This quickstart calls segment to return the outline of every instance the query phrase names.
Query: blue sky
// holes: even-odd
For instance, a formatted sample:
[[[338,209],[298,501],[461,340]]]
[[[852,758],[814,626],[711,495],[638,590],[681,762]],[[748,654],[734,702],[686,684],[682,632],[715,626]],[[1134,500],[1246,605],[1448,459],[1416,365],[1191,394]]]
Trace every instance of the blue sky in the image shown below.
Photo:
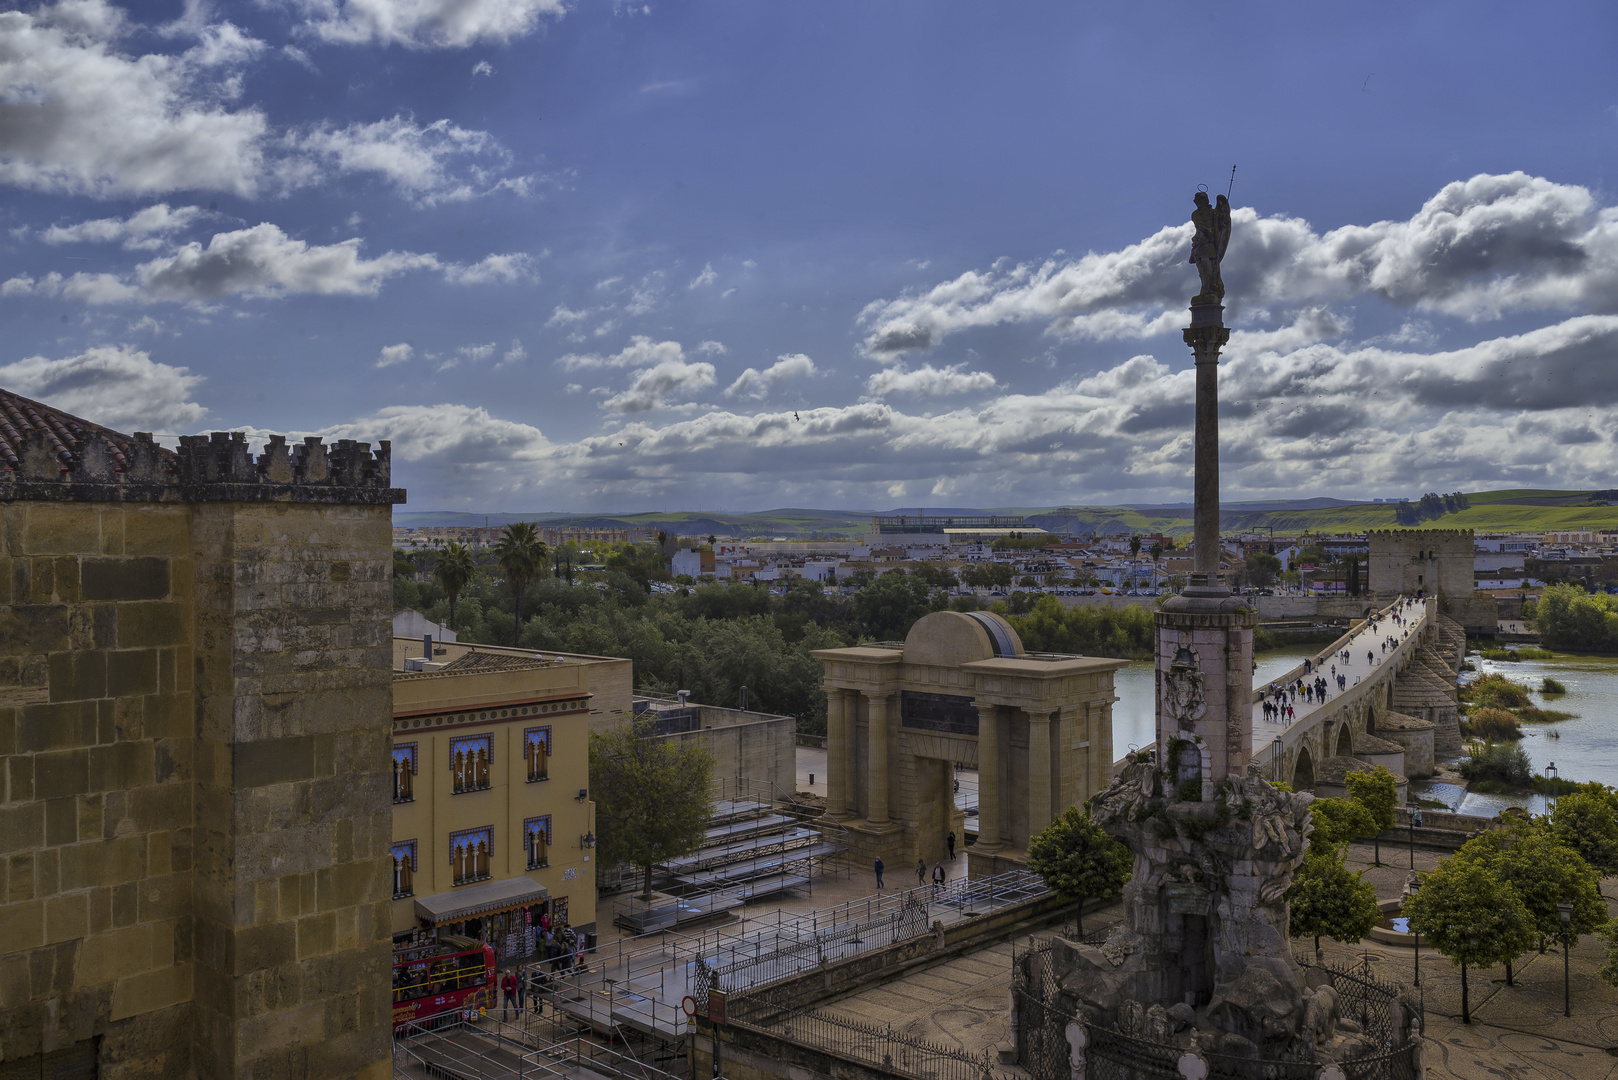
[[[60,2],[0,13],[0,385],[120,428],[175,434],[223,428],[394,440],[395,473],[414,509],[605,510],[1162,502],[1190,495],[1190,357],[1178,334],[1197,275],[1185,262],[1191,192],[1236,180],[1226,319],[1236,328],[1222,374],[1225,490],[1234,497],[1383,496],[1510,486],[1610,486],[1618,467],[1618,204],[1607,175],[1618,137],[1617,14],[1605,4],[1292,4],[604,3],[546,0],[273,0],[228,4]]]

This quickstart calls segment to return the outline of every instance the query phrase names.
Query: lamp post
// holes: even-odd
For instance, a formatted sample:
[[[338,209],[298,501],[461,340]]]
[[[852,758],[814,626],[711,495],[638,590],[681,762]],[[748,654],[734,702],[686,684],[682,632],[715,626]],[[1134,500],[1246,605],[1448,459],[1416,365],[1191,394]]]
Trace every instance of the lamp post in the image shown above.
[[[1553,761],[1547,765],[1546,771],[1552,781],[1553,788],[1551,798],[1551,803],[1553,808],[1556,800],[1557,790],[1557,767]]]
[[[1413,935],[1414,941],[1414,971],[1413,986],[1420,987],[1419,964],[1419,950],[1420,946],[1419,931],[1415,930],[1413,923],[1407,920],[1407,927]],[[1409,895],[1414,897],[1420,887],[1420,880],[1412,873],[1408,886]]]
[[[1564,1017],[1570,1017],[1570,994],[1569,961],[1570,925],[1573,912],[1573,905],[1569,900],[1557,903],[1557,913],[1563,929],[1564,961]]]
[[[1414,872],[1414,829],[1422,826],[1422,814],[1420,804],[1412,802],[1410,810],[1409,823],[1409,837],[1410,869]]]

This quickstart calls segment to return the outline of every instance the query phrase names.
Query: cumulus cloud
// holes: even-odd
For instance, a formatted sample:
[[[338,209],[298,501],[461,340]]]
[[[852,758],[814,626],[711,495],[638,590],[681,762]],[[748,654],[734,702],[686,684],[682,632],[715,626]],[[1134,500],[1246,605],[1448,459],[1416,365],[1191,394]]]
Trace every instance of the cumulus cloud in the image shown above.
[[[503,164],[510,156],[488,132],[463,128],[445,119],[422,125],[404,114],[369,123],[354,122],[341,127],[326,122],[285,136],[286,147],[329,168],[346,173],[374,173],[391,183],[402,193],[422,205],[469,199],[492,190],[496,180],[491,167]],[[477,165],[479,158],[488,159],[489,167]]]
[[[572,310],[562,305],[557,305],[549,319],[545,322],[546,327],[552,327],[570,325],[581,321],[589,317],[594,312],[590,309]]]
[[[728,354],[729,350],[723,343],[716,340],[704,340],[697,347],[696,351],[708,355],[724,355]]]
[[[55,245],[80,242],[120,243],[127,250],[158,250],[176,233],[184,231],[208,213],[203,208],[190,206],[171,208],[167,203],[159,203],[135,212],[126,218],[102,218],[70,224],[49,226],[41,236],[46,243]]]
[[[379,369],[390,367],[398,364],[405,363],[412,359],[415,355],[413,346],[406,342],[382,347],[374,366]]]
[[[209,410],[191,399],[192,391],[203,379],[184,368],[153,361],[147,352],[120,345],[93,347],[78,355],[55,360],[37,355],[0,367],[0,385],[96,423],[125,432],[140,430],[182,434],[202,420]]]
[[[1398,305],[1477,322],[1524,310],[1618,310],[1618,209],[1599,207],[1589,189],[1517,173],[1480,176],[1446,185],[1407,220],[1347,226],[1319,234],[1303,219],[1259,216],[1251,207],[1233,210],[1232,242],[1224,267],[1228,292],[1236,307],[1314,307],[1367,293]],[[954,333],[1011,323],[1040,322],[1054,335],[1094,339],[1149,337],[1181,326],[1196,274],[1186,262],[1191,226],[1173,225],[1118,251],[969,271],[926,290],[868,304],[860,315],[866,353],[882,361],[930,348]]]
[[[1177,347],[1168,362],[1146,352],[1032,393],[997,392],[971,406],[926,413],[877,400],[801,410],[710,409],[662,423],[637,415],[712,385],[712,375],[677,361],[640,370],[630,391],[608,396],[602,407],[626,414],[626,423],[607,434],[547,446],[544,490],[557,498],[595,499],[621,507],[624,500],[695,498],[722,482],[741,502],[851,505],[883,498],[894,484],[985,504],[1167,500],[1187,497],[1193,456],[1194,371]],[[1320,340],[1294,348],[1232,351],[1221,366],[1222,478],[1227,494],[1263,498],[1306,490],[1353,496],[1497,486],[1610,487],[1618,459],[1618,315],[1583,315],[1534,330],[1431,353],[1395,346]],[[447,483],[446,498],[461,496]]]
[[[239,67],[260,54],[265,46],[228,22],[204,27],[194,47],[178,54],[134,54],[118,47],[127,28],[122,12],[101,0],[63,0],[28,11],[0,11],[0,182],[42,191],[106,197],[201,189],[227,190],[243,196],[255,194],[264,178],[266,118],[257,108],[233,108],[230,104],[240,91]]]
[[[205,302],[228,296],[275,297],[293,294],[376,296],[387,279],[415,270],[439,270],[450,283],[467,285],[512,282],[529,274],[532,260],[525,254],[494,254],[472,265],[444,263],[434,254],[390,251],[373,258],[363,257],[359,238],[322,246],[290,237],[279,226],[265,222],[249,228],[215,234],[206,245],[191,241],[168,254],[139,264],[129,276],[82,272],[67,276],[53,272],[38,279],[23,273],[0,284],[0,296],[58,297],[93,304],[132,302]]]
[[[472,68],[471,73],[474,77],[481,76],[491,76],[494,72],[492,64],[486,60],[479,60]]]
[[[654,342],[648,335],[635,335],[630,339],[630,344],[616,354],[605,355],[595,354],[568,354],[558,358],[557,364],[567,371],[572,371],[589,368],[616,368],[639,367],[665,363],[682,363],[684,358],[684,351],[680,343],[673,341]]]
[[[503,355],[499,367],[522,362],[527,359],[528,354],[520,339],[513,339],[511,345]]]
[[[705,264],[704,269],[689,283],[688,288],[693,290],[716,282],[718,276],[710,263]]]
[[[453,284],[474,285],[493,283],[511,283],[528,277],[532,274],[533,260],[525,253],[508,253],[504,254],[491,254],[475,264],[463,265],[450,264],[444,267],[444,278]]]
[[[869,396],[878,398],[893,394],[906,394],[919,397],[949,396],[992,389],[997,385],[993,374],[981,371],[962,371],[963,363],[938,369],[928,364],[912,370],[902,365],[888,368],[871,376],[867,383],[866,391]]]
[[[537,29],[542,16],[560,17],[565,11],[564,0],[295,0],[306,17],[304,31],[331,43],[397,45],[409,48],[459,48],[478,43],[497,43],[528,35]]]
[[[812,376],[817,370],[811,358],[803,353],[779,355],[777,362],[764,370],[749,367],[724,391],[725,397],[761,400],[768,396],[769,392],[783,382],[791,379]]]
[[[691,394],[715,384],[715,367],[707,362],[687,363],[677,360],[667,360],[638,373],[625,391],[608,398],[601,403],[602,409],[625,413],[638,413],[664,407],[671,396]]]

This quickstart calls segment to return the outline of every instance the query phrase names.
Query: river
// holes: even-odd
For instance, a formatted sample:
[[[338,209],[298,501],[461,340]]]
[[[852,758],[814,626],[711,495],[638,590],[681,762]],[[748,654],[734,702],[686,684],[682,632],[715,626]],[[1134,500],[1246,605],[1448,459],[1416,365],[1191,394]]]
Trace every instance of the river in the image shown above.
[[[1498,672],[1531,689],[1533,702],[1545,708],[1574,713],[1576,718],[1551,724],[1525,724],[1523,745],[1538,774],[1555,761],[1559,777],[1578,782],[1593,781],[1618,787],[1618,657],[1559,654],[1547,661],[1497,662],[1469,656],[1482,672]],[[1154,668],[1150,661],[1131,662],[1115,676],[1117,700],[1113,713],[1114,755],[1120,757],[1130,749],[1150,745],[1154,738]],[[1416,793],[1440,800],[1464,813],[1492,815],[1509,806],[1523,806],[1538,814],[1546,811],[1546,798],[1535,795],[1490,795],[1468,792],[1456,785],[1417,782]],[[1307,657],[1318,655],[1321,645],[1303,645],[1268,651],[1256,657],[1255,685],[1261,685],[1290,670]],[[1547,675],[1565,684],[1568,693],[1545,698],[1538,690]]]

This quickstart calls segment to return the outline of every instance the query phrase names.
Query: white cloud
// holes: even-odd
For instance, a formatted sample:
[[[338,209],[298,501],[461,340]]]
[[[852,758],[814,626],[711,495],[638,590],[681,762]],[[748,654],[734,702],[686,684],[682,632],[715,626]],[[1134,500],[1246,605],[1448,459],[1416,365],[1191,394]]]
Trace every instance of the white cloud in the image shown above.
[[[462,359],[472,362],[481,362],[490,358],[496,350],[496,344],[491,342],[486,344],[461,346],[457,350],[457,355]]]
[[[444,269],[445,279],[454,284],[475,285],[493,283],[511,283],[532,275],[533,260],[525,253],[490,254],[477,263],[469,265],[448,264]]]
[[[594,354],[566,354],[556,361],[564,370],[573,371],[588,368],[612,368],[643,367],[659,364],[684,362],[684,352],[681,345],[674,341],[654,342],[648,335],[634,335],[627,346],[618,353],[605,356]]]
[[[444,118],[421,126],[412,118],[402,114],[370,123],[355,122],[339,128],[327,122],[287,135],[284,143],[290,149],[345,173],[373,173],[389,181],[402,193],[423,205],[469,199],[492,190],[495,175],[488,169],[474,164],[477,158],[490,158],[502,165],[510,156],[488,132],[463,128]]]
[[[56,360],[37,355],[0,367],[0,385],[29,397],[47,401],[54,407],[122,432],[141,430],[173,434],[183,433],[202,420],[208,410],[191,399],[191,392],[203,380],[186,369],[152,361],[148,353],[123,345],[93,347],[78,355]]]
[[[689,282],[688,289],[692,290],[715,283],[718,276],[710,263],[705,263],[704,270]]]
[[[492,76],[494,69],[491,63],[486,60],[481,60],[475,63],[470,73],[475,77],[480,76]]]
[[[511,345],[503,355],[499,367],[522,362],[527,359],[528,353],[519,339],[513,339]]]
[[[638,373],[624,392],[608,398],[600,404],[603,409],[626,413],[639,413],[666,406],[669,396],[687,395],[715,384],[715,367],[707,362],[687,363],[677,360],[666,360]]]
[[[100,218],[64,226],[58,225],[47,228],[41,238],[48,244],[88,242],[120,242],[126,250],[157,250],[175,233],[188,229],[208,212],[199,207],[187,206],[172,209],[167,203],[160,203],[135,212],[127,218]]]
[[[101,0],[66,0],[27,11],[0,12],[0,111],[0,182],[43,191],[104,197],[202,189],[226,190],[248,197],[259,189],[264,168],[265,116],[256,108],[231,109],[229,103],[241,90],[234,70],[263,51],[264,45],[227,22],[206,27],[195,46],[179,55],[132,54],[117,47],[125,28],[123,13]]]
[[[723,343],[716,340],[704,340],[697,347],[696,351],[706,355],[724,355],[728,354],[729,350]]]
[[[478,43],[504,42],[535,32],[542,16],[559,17],[566,12],[563,0],[294,0],[306,16],[304,30],[330,43],[399,45],[411,48],[459,48]]]
[[[1407,220],[1343,227],[1320,234],[1300,218],[1260,217],[1249,207],[1234,210],[1232,241],[1223,268],[1235,315],[1244,305],[1309,308],[1367,293],[1395,304],[1478,322],[1521,310],[1618,310],[1618,209],[1598,207],[1589,189],[1514,173],[1478,176],[1446,186]],[[868,304],[859,320],[870,329],[863,346],[873,358],[891,360],[908,351],[928,349],[953,333],[1017,322],[1044,322],[1052,335],[1098,339],[1153,336],[1180,327],[1196,278],[1186,261],[1191,228],[1174,225],[1119,251],[967,272],[924,291]]]
[[[198,302],[233,295],[272,297],[295,293],[326,295],[376,295],[383,281],[410,270],[441,267],[435,255],[390,251],[372,260],[361,257],[358,238],[327,245],[313,245],[287,236],[277,225],[263,223],[254,227],[214,235],[206,246],[192,241],[171,254],[137,265],[131,280],[107,274],[78,273],[68,277],[53,273],[37,280],[22,274],[0,285],[0,296],[31,295],[68,298],[94,304],[140,301]]]
[[[327,438],[352,438],[365,441],[393,440],[395,461],[436,463],[441,466],[494,465],[511,462],[538,463],[545,457],[551,446],[540,430],[529,425],[495,418],[485,408],[451,404],[387,407],[365,418],[319,431]]]
[[[590,309],[571,310],[563,305],[557,305],[552,314],[545,324],[546,328],[573,324],[588,318],[594,312]]]
[[[732,398],[743,397],[761,400],[769,395],[770,390],[790,379],[812,376],[817,370],[812,360],[807,355],[799,353],[779,355],[777,362],[762,371],[749,366],[724,392],[725,396]]]
[[[868,379],[866,393],[872,397],[882,397],[891,394],[907,394],[919,397],[945,396],[989,390],[996,386],[996,380],[991,374],[981,371],[962,372],[960,363],[940,369],[929,364],[910,371],[902,365],[888,368],[873,375]]]
[[[414,356],[414,347],[406,342],[382,347],[374,366],[379,369],[389,367],[410,361]]]

